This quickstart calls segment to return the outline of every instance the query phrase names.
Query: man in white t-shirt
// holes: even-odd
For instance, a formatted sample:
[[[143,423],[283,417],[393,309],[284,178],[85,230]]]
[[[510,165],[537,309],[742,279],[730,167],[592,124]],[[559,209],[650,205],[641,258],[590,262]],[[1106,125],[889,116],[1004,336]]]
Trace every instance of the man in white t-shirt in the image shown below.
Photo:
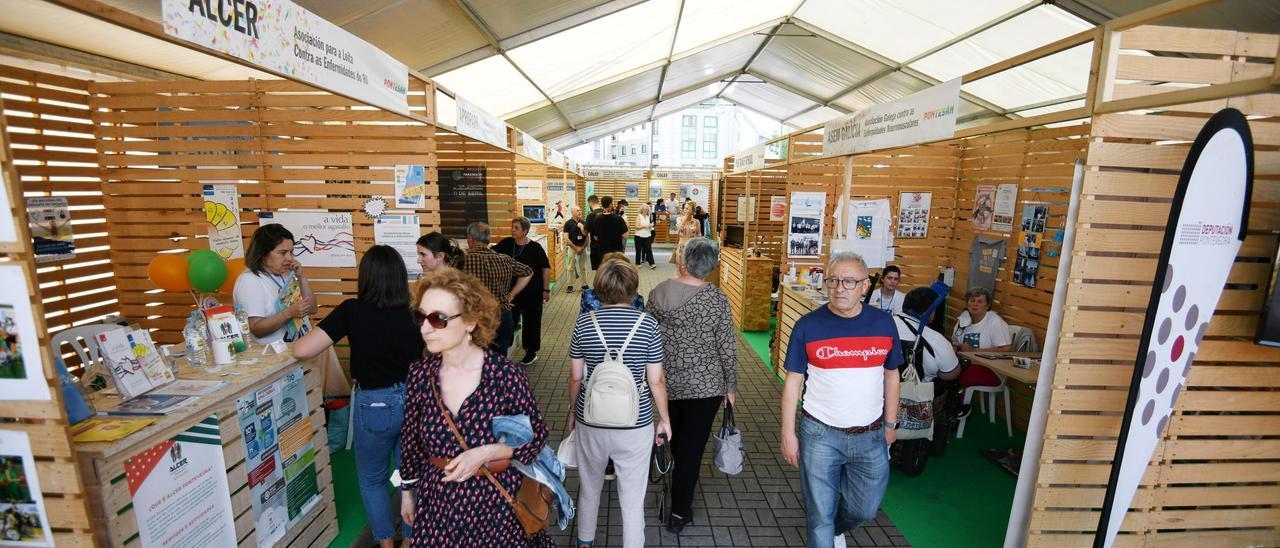
[[[894,315],[903,313],[903,304],[905,295],[898,289],[901,277],[901,272],[898,266],[890,265],[882,269],[880,288],[873,290],[869,305]]]
[[[931,382],[938,378],[945,380],[951,380],[960,376],[959,360],[947,338],[937,331],[926,325],[923,332],[922,366],[924,374],[923,382]],[[895,316],[895,322],[905,351],[917,340],[916,332],[920,324],[920,318],[938,296],[931,288],[915,288],[905,296],[903,304],[903,313]]]

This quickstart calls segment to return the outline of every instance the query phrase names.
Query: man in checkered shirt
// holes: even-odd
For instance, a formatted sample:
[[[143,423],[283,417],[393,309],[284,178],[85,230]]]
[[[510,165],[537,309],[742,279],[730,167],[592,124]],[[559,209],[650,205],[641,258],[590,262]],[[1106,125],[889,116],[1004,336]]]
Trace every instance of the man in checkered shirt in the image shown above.
[[[506,355],[514,337],[514,323],[512,313],[512,301],[532,279],[533,271],[527,266],[506,255],[495,252],[489,248],[491,237],[489,224],[482,222],[474,222],[467,227],[467,238],[469,250],[465,255],[461,270],[478,278],[500,304],[501,308],[500,324],[490,348],[496,352]]]

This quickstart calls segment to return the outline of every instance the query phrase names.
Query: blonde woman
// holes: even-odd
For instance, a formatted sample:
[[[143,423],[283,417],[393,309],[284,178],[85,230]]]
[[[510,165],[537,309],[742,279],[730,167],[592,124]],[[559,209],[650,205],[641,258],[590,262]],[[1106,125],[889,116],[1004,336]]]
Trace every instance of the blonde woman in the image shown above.
[[[637,218],[634,236],[636,251],[636,266],[638,267],[642,264],[647,261],[652,269],[656,268],[655,262],[652,250],[652,244],[655,238],[649,204],[641,205]]]
[[[671,262],[678,263],[682,260],[685,245],[690,239],[702,236],[702,229],[701,222],[694,217],[695,207],[693,201],[687,201],[684,205],[680,219],[678,223],[678,233],[679,239],[676,247],[672,255]]]

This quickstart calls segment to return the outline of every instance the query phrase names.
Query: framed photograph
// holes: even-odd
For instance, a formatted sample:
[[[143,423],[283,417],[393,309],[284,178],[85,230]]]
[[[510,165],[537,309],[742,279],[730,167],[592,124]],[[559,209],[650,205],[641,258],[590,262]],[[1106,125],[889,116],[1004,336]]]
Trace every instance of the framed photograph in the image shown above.
[[[51,396],[49,385],[45,378],[25,274],[21,264],[0,265],[0,400],[49,400]]]
[[[0,546],[35,547],[54,547],[52,535],[28,434],[21,431],[0,430],[0,513]]]

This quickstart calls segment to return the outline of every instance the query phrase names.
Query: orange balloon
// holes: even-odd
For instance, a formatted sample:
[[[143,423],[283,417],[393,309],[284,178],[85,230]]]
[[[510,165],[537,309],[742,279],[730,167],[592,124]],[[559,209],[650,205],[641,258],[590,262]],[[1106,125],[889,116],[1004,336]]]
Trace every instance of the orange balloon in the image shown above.
[[[226,279],[219,289],[223,293],[232,293],[237,278],[246,268],[245,260],[241,258],[226,260],[227,270],[228,270]]]
[[[150,263],[148,267],[148,279],[158,287],[167,291],[190,291],[191,285],[187,278],[187,274],[189,266],[183,256],[175,254],[158,254]]]

